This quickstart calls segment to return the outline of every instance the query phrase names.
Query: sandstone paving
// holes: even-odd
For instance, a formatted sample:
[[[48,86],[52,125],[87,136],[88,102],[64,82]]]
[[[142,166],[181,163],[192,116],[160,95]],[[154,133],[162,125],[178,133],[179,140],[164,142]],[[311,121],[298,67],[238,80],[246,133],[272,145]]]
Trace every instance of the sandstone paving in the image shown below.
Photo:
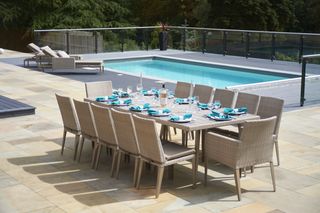
[[[203,164],[199,166],[198,181],[196,189],[192,189],[191,162],[184,162],[176,165],[173,181],[165,176],[159,199],[154,199],[154,187],[156,179],[154,168],[144,169],[140,190],[135,189],[132,184],[133,162],[121,165],[119,179],[110,178],[111,156],[103,150],[98,170],[92,170],[90,166],[91,152],[91,144],[86,142],[80,164],[73,160],[74,138],[72,134],[67,135],[65,151],[62,157],[60,153],[63,127],[59,111],[54,94],[58,93],[82,100],[85,95],[84,86],[82,82],[59,76],[31,70],[7,64],[0,63],[0,93],[7,96],[27,103],[36,107],[36,114],[25,116],[0,119],[0,212],[134,212],[227,212],[231,213],[240,212],[267,212],[271,213],[294,212],[320,212],[319,198],[320,184],[320,136],[319,132],[320,110],[319,106],[299,108],[289,112],[284,112],[280,129],[279,143],[281,165],[275,167],[277,191],[273,193],[269,168],[264,165],[257,166],[252,173],[248,171],[247,176],[241,178],[242,193],[243,199],[239,202],[235,193],[235,185],[232,171],[226,167],[210,160],[208,175],[209,185],[203,186]],[[173,135],[174,140],[179,142],[181,135]],[[191,140],[190,147],[194,145]]]

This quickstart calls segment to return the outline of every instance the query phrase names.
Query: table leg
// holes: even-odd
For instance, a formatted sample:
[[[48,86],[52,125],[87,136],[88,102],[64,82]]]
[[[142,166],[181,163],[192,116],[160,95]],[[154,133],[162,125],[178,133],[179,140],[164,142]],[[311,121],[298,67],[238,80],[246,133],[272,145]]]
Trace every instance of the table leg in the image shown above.
[[[195,139],[195,169],[196,171],[195,178],[197,182],[198,167],[199,161],[199,154],[200,142],[201,130],[197,130],[196,132]]]
[[[207,132],[207,130],[202,130],[201,143],[202,158],[202,162],[206,161],[205,160],[205,154],[204,150],[205,144],[205,135]]]

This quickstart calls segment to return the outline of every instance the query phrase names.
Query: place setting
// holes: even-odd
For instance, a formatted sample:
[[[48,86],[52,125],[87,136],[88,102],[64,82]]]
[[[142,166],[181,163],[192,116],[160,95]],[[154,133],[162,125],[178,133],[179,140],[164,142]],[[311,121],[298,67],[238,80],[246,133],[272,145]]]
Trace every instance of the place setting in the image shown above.
[[[237,118],[234,116],[238,116],[243,115],[247,113],[247,107],[241,107],[237,108],[223,108],[223,110],[221,111],[216,110],[212,110],[211,113],[206,115],[208,118],[213,120],[220,121],[227,121]]]
[[[139,112],[148,111],[151,107],[152,106],[148,103],[146,103],[142,105],[131,106],[129,109],[130,111]]]
[[[192,114],[190,113],[186,113],[182,115],[171,115],[169,119],[169,121],[176,123],[188,123],[192,121],[193,120],[192,118]]]

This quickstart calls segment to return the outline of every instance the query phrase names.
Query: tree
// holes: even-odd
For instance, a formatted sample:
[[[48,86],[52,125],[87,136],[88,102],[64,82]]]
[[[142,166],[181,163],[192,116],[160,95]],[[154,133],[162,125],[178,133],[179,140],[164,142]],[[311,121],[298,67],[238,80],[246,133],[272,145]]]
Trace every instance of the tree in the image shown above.
[[[129,12],[128,10],[120,5],[118,1],[90,0],[53,0],[49,1],[43,0],[31,0],[27,1],[19,0],[10,0],[12,1],[0,2],[1,28],[22,28],[26,29],[57,28],[70,28],[93,27],[98,27],[119,26],[126,25],[129,23],[125,18]]]

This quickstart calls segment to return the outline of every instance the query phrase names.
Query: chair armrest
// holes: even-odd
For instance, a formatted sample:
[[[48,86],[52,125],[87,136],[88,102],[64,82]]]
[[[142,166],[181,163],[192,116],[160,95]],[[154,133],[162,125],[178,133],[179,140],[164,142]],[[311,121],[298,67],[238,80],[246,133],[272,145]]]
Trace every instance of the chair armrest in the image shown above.
[[[232,168],[235,168],[236,163],[238,156],[241,141],[236,139],[221,135],[214,133],[210,132],[206,134],[204,146],[205,154],[205,156],[209,158],[209,159],[213,159]]]
[[[213,141],[213,143],[217,142],[221,143],[225,143],[230,144],[233,146],[238,146],[241,142],[240,140],[223,135],[212,132],[208,132],[206,136],[206,144],[208,140],[209,142]]]
[[[75,69],[75,59],[73,58],[52,58],[52,70],[61,69]]]

